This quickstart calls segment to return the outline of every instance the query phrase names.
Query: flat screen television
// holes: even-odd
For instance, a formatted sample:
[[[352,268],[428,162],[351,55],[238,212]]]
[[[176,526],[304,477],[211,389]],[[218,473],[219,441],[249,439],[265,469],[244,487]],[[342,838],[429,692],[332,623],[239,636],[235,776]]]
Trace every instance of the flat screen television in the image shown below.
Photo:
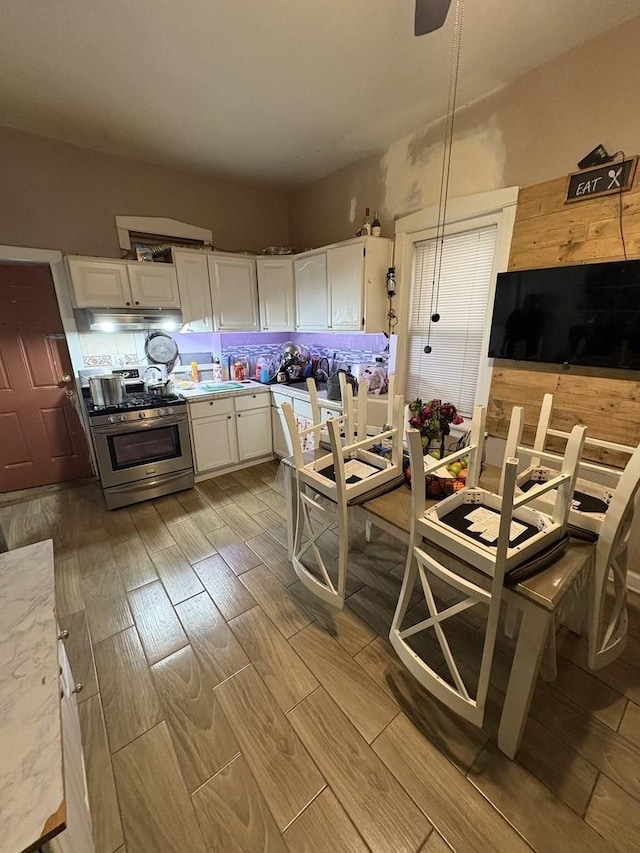
[[[497,358],[624,369],[640,370],[640,260],[624,261],[498,273],[488,356]]]

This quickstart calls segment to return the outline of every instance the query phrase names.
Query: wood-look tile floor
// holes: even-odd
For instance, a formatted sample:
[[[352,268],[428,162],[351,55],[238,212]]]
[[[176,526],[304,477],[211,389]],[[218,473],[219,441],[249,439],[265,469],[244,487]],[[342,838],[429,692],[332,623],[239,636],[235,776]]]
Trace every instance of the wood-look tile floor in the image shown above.
[[[318,602],[297,579],[286,557],[281,499],[275,461],[205,482],[190,491],[108,513],[97,485],[88,484],[0,507],[0,519],[11,548],[48,538],[54,539],[58,621],[71,632],[67,647],[75,677],[86,685],[79,698],[96,853],[186,853],[282,851],[465,852],[639,851],[640,847],[640,598],[630,595],[630,639],[623,657],[597,674],[587,670],[585,640],[560,630],[558,675],[554,684],[539,682],[521,750],[511,762],[495,748],[498,714],[510,663],[510,646],[505,640],[497,653],[487,725],[483,732],[461,721],[425,693],[399,663],[386,638],[402,575],[404,548],[382,534],[369,546],[356,530],[348,606],[338,613]],[[477,625],[468,620],[457,638],[473,659]]]

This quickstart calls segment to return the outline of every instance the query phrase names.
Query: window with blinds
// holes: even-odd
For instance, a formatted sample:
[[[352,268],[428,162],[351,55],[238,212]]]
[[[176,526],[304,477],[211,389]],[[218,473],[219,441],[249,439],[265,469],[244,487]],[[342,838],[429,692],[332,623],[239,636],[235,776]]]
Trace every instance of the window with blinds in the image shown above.
[[[413,266],[409,333],[409,358],[406,388],[406,400],[439,398],[453,403],[465,415],[472,415],[481,360],[487,357],[482,347],[491,285],[497,225],[445,236],[443,240],[440,275],[434,291],[434,273],[436,261],[436,239],[416,242]],[[429,339],[430,316],[437,310],[441,319],[432,325]],[[433,349],[427,355],[423,349],[428,342]]]

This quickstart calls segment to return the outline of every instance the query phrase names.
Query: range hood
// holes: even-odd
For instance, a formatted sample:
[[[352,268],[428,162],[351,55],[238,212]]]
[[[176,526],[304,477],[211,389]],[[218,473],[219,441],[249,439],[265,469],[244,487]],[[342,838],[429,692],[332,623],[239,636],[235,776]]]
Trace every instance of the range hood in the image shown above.
[[[159,330],[169,332],[179,332],[182,325],[182,315],[180,311],[175,309],[132,309],[124,310],[95,308],[97,309],[80,309],[75,311],[77,324],[79,332],[95,331],[109,333],[124,331],[136,331]]]

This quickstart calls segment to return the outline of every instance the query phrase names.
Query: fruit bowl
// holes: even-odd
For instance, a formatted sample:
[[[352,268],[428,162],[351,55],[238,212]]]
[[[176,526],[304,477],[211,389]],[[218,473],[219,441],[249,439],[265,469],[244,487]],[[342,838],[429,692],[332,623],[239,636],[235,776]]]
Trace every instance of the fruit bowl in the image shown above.
[[[466,484],[466,470],[462,470],[458,476],[451,475],[447,476],[426,475],[425,479],[426,483],[426,498],[442,498],[447,497],[464,488]]]
[[[432,499],[440,499],[449,496],[462,489],[466,486],[467,470],[468,459],[465,459],[463,465],[455,464],[439,470],[438,475],[430,474],[425,474],[425,485],[426,497]],[[406,484],[411,488],[411,471],[409,465],[408,455],[404,461],[404,471]],[[435,455],[436,451],[430,453],[436,458],[440,457]]]

